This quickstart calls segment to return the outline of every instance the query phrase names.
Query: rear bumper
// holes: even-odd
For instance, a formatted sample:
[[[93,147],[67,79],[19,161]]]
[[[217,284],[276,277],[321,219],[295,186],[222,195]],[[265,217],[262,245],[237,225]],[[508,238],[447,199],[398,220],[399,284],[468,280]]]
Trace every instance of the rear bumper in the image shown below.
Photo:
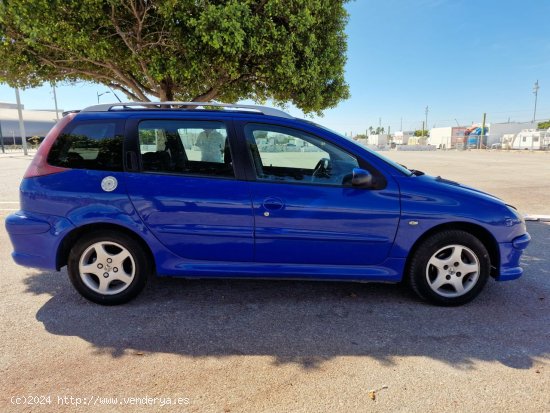
[[[497,281],[505,281],[517,279],[523,274],[523,270],[519,264],[520,259],[523,252],[527,247],[531,239],[530,235],[527,233],[516,238],[510,243],[499,243],[500,251],[500,263],[499,274],[496,278]]]
[[[12,257],[17,264],[28,267],[38,268],[52,270],[57,270],[57,253],[61,242],[66,234],[75,227],[66,218],[23,211],[19,211],[11,214],[6,218],[5,225],[13,247]]]

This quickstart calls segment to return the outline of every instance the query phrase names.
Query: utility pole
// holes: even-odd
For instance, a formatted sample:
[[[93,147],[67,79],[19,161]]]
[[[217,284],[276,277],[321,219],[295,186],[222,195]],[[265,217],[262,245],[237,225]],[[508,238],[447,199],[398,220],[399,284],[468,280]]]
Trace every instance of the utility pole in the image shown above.
[[[486,115],[486,113],[483,113],[482,127],[479,139],[478,149],[481,149],[482,142],[485,131]]]
[[[400,130],[403,131],[403,119],[401,116],[400,123]]]
[[[534,96],[535,94],[534,112],[533,118],[533,122],[535,122],[536,118],[536,111],[537,105],[538,91],[540,88],[537,80],[534,85],[533,90]]]
[[[423,120],[422,127],[422,137],[424,137],[425,133],[425,124]]]
[[[3,133],[2,135],[2,131],[1,120],[0,123],[0,144],[2,153],[5,153],[4,142]]]
[[[59,114],[57,101],[56,92],[55,83],[51,83],[52,88],[53,92],[54,102],[56,115],[56,119],[59,120]]]
[[[428,106],[426,106],[425,111],[425,123],[427,129],[428,126],[428,114],[429,110]]]
[[[28,155],[26,137],[25,128],[23,120],[21,104],[20,99],[19,90],[16,86],[15,90],[16,96],[16,100],[18,112],[19,122],[20,132],[22,143],[23,151],[25,156]]]

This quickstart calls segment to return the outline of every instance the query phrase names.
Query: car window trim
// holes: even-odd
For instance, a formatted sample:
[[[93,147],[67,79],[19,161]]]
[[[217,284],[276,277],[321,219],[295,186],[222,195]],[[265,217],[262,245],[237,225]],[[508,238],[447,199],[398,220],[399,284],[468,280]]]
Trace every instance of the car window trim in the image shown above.
[[[139,171],[134,173],[153,175],[161,175],[170,176],[191,177],[195,178],[216,179],[221,179],[234,181],[238,179],[234,177],[223,176],[211,175],[203,175],[188,173],[167,172],[163,171]]]

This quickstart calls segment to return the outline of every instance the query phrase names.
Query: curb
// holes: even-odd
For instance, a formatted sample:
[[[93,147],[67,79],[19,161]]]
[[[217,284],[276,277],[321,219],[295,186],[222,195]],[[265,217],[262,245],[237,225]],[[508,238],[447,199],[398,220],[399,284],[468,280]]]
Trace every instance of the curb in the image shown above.
[[[532,215],[528,214],[524,216],[525,221],[533,221],[550,222],[550,215]]]

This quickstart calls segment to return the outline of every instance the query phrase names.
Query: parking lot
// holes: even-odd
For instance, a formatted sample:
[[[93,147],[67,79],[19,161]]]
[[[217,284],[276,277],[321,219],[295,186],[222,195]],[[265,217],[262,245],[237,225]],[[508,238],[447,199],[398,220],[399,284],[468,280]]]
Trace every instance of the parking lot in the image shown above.
[[[104,307],[87,302],[72,289],[65,270],[58,274],[15,266],[10,257],[11,246],[4,228],[4,217],[18,207],[18,184],[31,158],[16,154],[0,155],[0,333],[0,411],[197,412],[436,412],[447,411],[482,412],[550,412],[550,222],[528,222],[528,228],[533,240],[523,259],[525,274],[519,280],[503,283],[489,282],[483,293],[469,305],[455,308],[439,308],[422,303],[400,285],[315,282],[207,280],[154,279],[137,299],[124,306]],[[499,196],[525,214],[550,215],[550,153],[479,151],[420,152],[392,151],[384,154],[409,167],[471,185]]]

